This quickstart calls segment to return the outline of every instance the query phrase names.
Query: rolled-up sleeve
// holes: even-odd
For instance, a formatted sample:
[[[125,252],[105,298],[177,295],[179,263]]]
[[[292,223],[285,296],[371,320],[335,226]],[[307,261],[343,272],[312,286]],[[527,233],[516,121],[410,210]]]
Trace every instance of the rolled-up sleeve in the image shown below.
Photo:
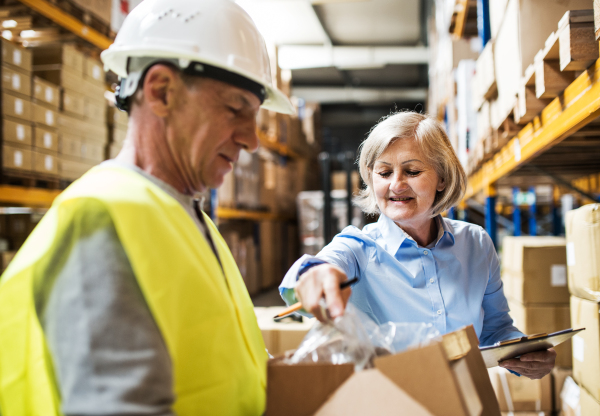
[[[513,325],[513,319],[510,317],[508,303],[503,290],[503,284],[500,275],[500,266],[498,257],[491,240],[487,234],[484,236],[484,242],[488,247],[488,254],[490,267],[489,278],[482,304],[484,315],[483,327],[480,339],[480,346],[493,345],[495,342],[526,336]]]

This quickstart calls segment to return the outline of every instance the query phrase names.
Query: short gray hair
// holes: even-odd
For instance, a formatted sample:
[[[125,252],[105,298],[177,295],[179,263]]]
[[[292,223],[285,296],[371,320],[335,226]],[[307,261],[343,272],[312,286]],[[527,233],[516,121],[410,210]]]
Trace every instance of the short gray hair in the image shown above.
[[[355,199],[355,203],[366,215],[375,215],[380,213],[373,188],[372,173],[375,162],[387,148],[397,140],[406,139],[415,139],[427,159],[428,163],[434,168],[439,177],[443,179],[446,185],[444,191],[438,191],[431,208],[431,217],[436,216],[461,201],[465,193],[467,184],[467,176],[441,124],[431,116],[411,111],[402,111],[390,115],[381,120],[370,132],[368,137],[360,146],[359,168],[362,179],[366,185]]]

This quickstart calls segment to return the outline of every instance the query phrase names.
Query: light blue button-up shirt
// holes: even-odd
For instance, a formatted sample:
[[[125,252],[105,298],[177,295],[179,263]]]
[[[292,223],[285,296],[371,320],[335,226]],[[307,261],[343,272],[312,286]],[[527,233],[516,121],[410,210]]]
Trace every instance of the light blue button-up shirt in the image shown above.
[[[431,323],[443,334],[456,330],[463,326],[473,324],[482,346],[491,345],[498,341],[525,336],[513,325],[500,276],[499,260],[489,235],[479,226],[464,222],[446,219],[440,216],[436,219],[443,229],[435,243],[425,248],[420,246],[389,218],[381,214],[378,222],[366,225],[362,231],[352,226],[346,228],[339,234],[318,254],[316,258],[338,266],[347,274],[348,278],[358,277],[359,281],[353,288],[350,301],[379,324],[387,322],[420,322]],[[315,258],[307,254],[294,263],[280,284],[280,293],[287,304],[296,302],[293,289],[296,283],[300,267]]]

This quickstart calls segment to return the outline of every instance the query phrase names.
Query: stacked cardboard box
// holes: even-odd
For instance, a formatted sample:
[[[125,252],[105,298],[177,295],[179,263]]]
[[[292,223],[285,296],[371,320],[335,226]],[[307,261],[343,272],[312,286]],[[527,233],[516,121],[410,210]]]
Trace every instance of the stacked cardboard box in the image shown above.
[[[128,113],[121,111],[114,107],[109,107],[107,114],[107,122],[110,132],[110,139],[107,151],[108,158],[115,158],[122,148],[127,134],[128,118]]]
[[[258,246],[256,242],[256,225],[247,221],[228,221],[219,224],[220,232],[227,244],[233,256],[250,295],[254,295],[260,292],[261,288],[260,277],[260,260],[258,252]]]
[[[255,312],[265,345],[269,353],[274,356],[278,356],[283,354],[288,351],[297,349],[305,336],[316,321],[315,317],[310,319],[302,317],[300,321],[289,318],[281,321],[274,321],[273,317],[285,310],[285,307],[255,307]]]
[[[59,104],[59,90],[58,86],[42,79],[38,77],[34,76],[32,85],[33,95],[32,106],[33,120],[33,168],[34,172],[42,173],[54,176],[58,176],[59,169],[58,156],[59,145],[57,132]]]
[[[581,328],[585,326],[586,330],[573,337],[573,377],[579,386],[588,393],[596,402],[600,402],[600,264],[598,260],[600,256],[600,204],[591,204],[568,212],[566,218],[567,250],[568,277],[571,296],[571,323],[574,328]]]
[[[559,416],[595,416],[600,415],[600,402],[595,399],[586,388],[579,385],[570,377],[567,377],[564,384],[564,387],[561,393],[562,407]]]
[[[32,147],[34,140],[32,124],[31,81],[32,60],[30,52],[2,39],[0,45],[2,52],[2,61],[0,70],[2,78],[1,90],[2,100],[2,147],[3,159],[2,168],[4,172],[31,172],[33,168],[33,154]]]
[[[510,314],[518,328],[523,332],[529,335],[544,333],[550,333],[570,328],[569,309],[569,292],[567,287],[566,268],[566,242],[564,238],[554,237],[505,237],[503,241],[502,266],[502,277],[505,293],[509,301]],[[555,348],[558,355],[556,361],[558,367],[571,367],[571,343],[568,341]]]
[[[63,44],[58,47],[35,48],[33,58],[35,75],[43,82],[49,82],[58,85],[61,90],[60,107],[56,123],[59,144],[58,149],[60,160],[59,174],[62,179],[73,180],[80,176],[91,167],[99,163],[105,159],[105,147],[107,142],[108,134],[106,123],[106,102],[104,96],[105,89],[104,82],[104,70],[99,60],[85,55],[70,44]]]
[[[551,376],[550,374],[538,380],[534,380],[524,377],[519,377],[510,373],[505,369],[499,367],[495,367],[488,370],[492,384],[502,412],[515,412],[515,415],[525,416],[520,412],[544,412],[544,414],[550,414],[553,410],[553,396]]]

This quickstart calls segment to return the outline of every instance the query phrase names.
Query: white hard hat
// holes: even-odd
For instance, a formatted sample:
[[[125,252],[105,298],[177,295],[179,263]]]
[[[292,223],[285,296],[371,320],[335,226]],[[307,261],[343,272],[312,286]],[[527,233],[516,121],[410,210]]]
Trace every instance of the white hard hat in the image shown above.
[[[262,108],[292,115],[295,111],[290,101],[280,90],[273,88],[268,55],[264,40],[252,20],[242,8],[231,0],[144,0],[127,16],[113,44],[100,55],[104,65],[122,78],[130,78],[129,90],[137,88],[141,73],[146,69],[141,66],[162,60],[171,61],[187,72],[219,79],[250,90],[263,99]]]

